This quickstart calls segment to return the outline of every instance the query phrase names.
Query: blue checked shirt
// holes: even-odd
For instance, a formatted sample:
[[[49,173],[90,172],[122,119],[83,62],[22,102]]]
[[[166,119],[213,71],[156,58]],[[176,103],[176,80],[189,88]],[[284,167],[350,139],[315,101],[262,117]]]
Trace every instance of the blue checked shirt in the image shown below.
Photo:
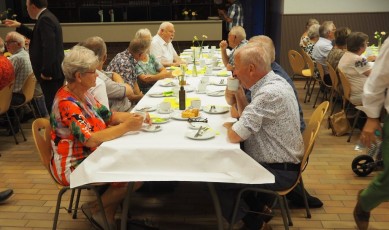
[[[227,16],[232,19],[232,22],[227,24],[228,31],[230,31],[233,26],[242,26],[243,28],[243,22],[244,18],[243,13],[243,9],[241,3],[237,0],[228,8]]]

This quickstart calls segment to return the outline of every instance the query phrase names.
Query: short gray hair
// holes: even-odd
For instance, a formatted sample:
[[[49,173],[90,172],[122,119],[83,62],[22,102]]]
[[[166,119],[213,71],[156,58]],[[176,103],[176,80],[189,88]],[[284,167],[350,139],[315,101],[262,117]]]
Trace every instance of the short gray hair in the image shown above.
[[[135,39],[133,39],[129,45],[129,51],[133,56],[133,54],[144,53],[148,49],[150,45],[150,41],[147,41],[143,39],[137,38]]]
[[[320,37],[327,38],[328,38],[329,32],[333,29],[334,25],[333,21],[324,21],[320,27],[319,26],[319,31]]]
[[[101,63],[103,61],[105,56],[107,53],[107,49],[105,41],[100,37],[96,36],[92,36],[94,37],[90,37],[83,41],[77,45],[85,47],[93,51],[98,58]]]
[[[232,27],[229,33],[232,35],[235,35],[239,40],[243,40],[246,39],[246,33],[243,27],[239,26],[235,26],[233,27]]]
[[[269,72],[271,69],[271,59],[269,54],[266,48],[263,46],[256,43],[250,43],[238,49],[234,52],[234,59],[238,54],[240,57],[240,59],[243,65],[245,65],[254,64],[258,70]]]
[[[158,34],[163,30],[169,27],[174,27],[174,25],[170,22],[162,22],[160,25],[158,32]]]
[[[152,35],[149,29],[147,28],[141,28],[143,29],[139,29],[135,34],[134,38],[139,38],[143,39],[148,38],[152,38]]]
[[[73,83],[75,80],[75,76],[76,72],[84,73],[88,71],[88,70],[95,69],[99,65],[99,61],[97,56],[95,55],[93,51],[85,47],[76,45],[69,51],[65,53],[65,55],[64,59],[62,63],[62,69],[65,76],[66,81],[69,83]]]
[[[318,24],[314,24],[310,26],[307,32],[307,36],[311,39],[317,38],[320,37],[319,32],[320,25]]]
[[[263,46],[267,51],[269,56],[270,56],[271,60],[271,62],[274,62],[275,60],[275,47],[273,42],[271,38],[267,36],[263,35],[257,35],[259,36],[254,36],[250,38],[249,43],[250,43],[254,42],[259,44]]]
[[[25,37],[21,34],[15,31],[12,31],[7,33],[6,37],[10,37],[11,39],[11,40],[15,41],[21,45],[21,47],[25,47]]]

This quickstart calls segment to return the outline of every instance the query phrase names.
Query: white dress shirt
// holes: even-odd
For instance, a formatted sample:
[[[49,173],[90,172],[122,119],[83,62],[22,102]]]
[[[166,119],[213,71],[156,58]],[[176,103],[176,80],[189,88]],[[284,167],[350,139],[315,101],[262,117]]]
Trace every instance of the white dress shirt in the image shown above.
[[[109,104],[105,83],[103,80],[98,77],[96,79],[96,86],[89,89],[88,92],[92,94],[101,104],[107,107],[107,109],[110,109]]]
[[[179,58],[178,57],[177,53],[174,48],[171,42],[167,44],[158,34],[153,37],[151,44],[150,51],[151,55],[152,53],[156,58],[157,60],[163,64],[166,63],[173,63],[175,59]]]
[[[365,83],[364,88],[362,99],[363,105],[362,110],[366,113],[368,117],[373,118],[379,118],[382,106],[385,106],[386,111],[389,113],[389,96],[387,92],[386,94],[386,89],[389,88],[389,70],[388,66],[389,60],[389,43],[388,38],[382,46],[371,73]]]

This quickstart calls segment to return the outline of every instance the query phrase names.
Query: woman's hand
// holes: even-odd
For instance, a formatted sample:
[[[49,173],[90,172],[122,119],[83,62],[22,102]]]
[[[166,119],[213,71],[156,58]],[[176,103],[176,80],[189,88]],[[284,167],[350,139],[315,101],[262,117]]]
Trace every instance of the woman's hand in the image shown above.
[[[127,120],[125,119],[122,124],[125,125],[129,132],[130,131],[135,131],[140,130],[145,119],[146,115],[147,114],[142,115],[144,114],[135,113],[131,113]]]

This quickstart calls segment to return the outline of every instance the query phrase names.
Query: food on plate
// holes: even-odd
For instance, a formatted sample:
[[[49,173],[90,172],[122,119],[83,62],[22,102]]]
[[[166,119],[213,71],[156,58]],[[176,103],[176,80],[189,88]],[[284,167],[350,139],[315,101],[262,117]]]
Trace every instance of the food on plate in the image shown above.
[[[184,110],[181,114],[182,118],[191,118],[198,117],[199,115],[199,109],[186,109],[188,110]]]

